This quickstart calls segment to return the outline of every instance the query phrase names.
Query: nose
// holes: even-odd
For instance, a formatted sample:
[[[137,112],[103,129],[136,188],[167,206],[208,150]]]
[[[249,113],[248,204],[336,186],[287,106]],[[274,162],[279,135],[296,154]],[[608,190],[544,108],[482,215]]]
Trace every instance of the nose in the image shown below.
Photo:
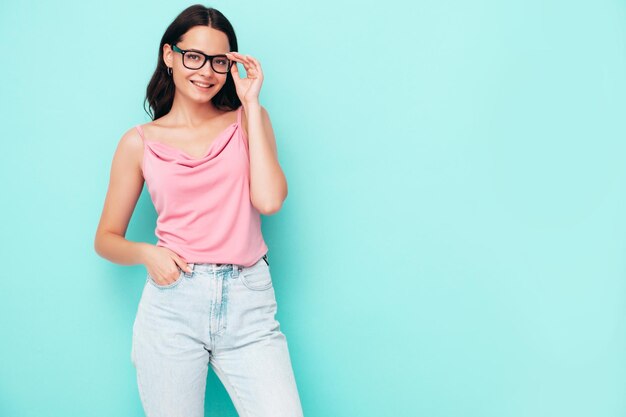
[[[209,74],[209,75],[214,73],[210,60],[211,59],[206,59],[206,60],[203,66],[197,70],[200,73],[205,74]]]

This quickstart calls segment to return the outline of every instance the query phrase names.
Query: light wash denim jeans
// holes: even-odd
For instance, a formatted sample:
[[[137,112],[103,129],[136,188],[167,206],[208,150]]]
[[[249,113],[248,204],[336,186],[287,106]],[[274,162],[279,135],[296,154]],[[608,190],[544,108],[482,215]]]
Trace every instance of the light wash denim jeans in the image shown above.
[[[265,255],[249,268],[234,264],[190,263],[193,272],[180,271],[178,280],[165,286],[160,285],[148,274],[134,321],[131,354],[131,361],[136,369],[138,386],[141,402],[147,417],[203,417],[207,372],[210,365],[226,389],[240,417],[302,417],[303,413],[290,358],[286,337],[280,330],[279,323],[275,318],[277,305],[267,257]]]

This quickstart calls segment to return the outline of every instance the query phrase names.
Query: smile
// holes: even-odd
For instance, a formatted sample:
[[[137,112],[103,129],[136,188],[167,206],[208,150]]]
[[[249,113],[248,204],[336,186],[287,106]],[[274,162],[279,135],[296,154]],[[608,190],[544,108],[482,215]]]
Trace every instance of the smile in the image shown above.
[[[193,81],[192,79],[191,82],[191,83],[202,89],[208,89],[214,86],[214,84],[205,84]]]

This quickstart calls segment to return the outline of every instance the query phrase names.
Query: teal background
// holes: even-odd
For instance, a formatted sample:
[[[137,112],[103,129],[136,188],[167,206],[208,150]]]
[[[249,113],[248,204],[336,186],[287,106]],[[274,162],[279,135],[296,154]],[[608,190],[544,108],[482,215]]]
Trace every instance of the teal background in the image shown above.
[[[233,22],[242,52],[259,58],[265,77],[260,100],[270,113],[290,193],[279,213],[262,217],[279,308],[277,317],[287,337],[305,416],[545,417],[626,416],[626,197],[626,123],[626,3],[622,1],[392,1],[383,2],[211,2]],[[3,189],[0,312],[0,416],[142,416],[130,354],[132,325],[146,275],[144,265],[116,265],[94,253],[93,241],[108,184],[110,164],[117,143],[127,129],[150,120],[142,108],[146,85],[155,67],[159,41],[166,27],[189,2],[1,2],[0,33],[3,43],[0,90],[3,145],[0,168]],[[145,187],[125,237],[154,244],[155,212]],[[231,401],[212,370],[208,378],[206,416],[237,416]]]

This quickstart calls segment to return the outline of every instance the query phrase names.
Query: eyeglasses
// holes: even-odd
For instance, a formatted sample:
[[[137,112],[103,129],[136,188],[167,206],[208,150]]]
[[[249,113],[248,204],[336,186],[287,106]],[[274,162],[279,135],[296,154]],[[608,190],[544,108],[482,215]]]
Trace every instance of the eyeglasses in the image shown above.
[[[182,50],[175,45],[171,45],[173,51],[183,54],[183,64],[186,68],[194,70],[202,68],[208,59],[210,61],[212,69],[216,72],[222,74],[228,73],[231,67],[236,62],[229,60],[225,54],[213,55],[207,55],[199,51],[187,50]]]

